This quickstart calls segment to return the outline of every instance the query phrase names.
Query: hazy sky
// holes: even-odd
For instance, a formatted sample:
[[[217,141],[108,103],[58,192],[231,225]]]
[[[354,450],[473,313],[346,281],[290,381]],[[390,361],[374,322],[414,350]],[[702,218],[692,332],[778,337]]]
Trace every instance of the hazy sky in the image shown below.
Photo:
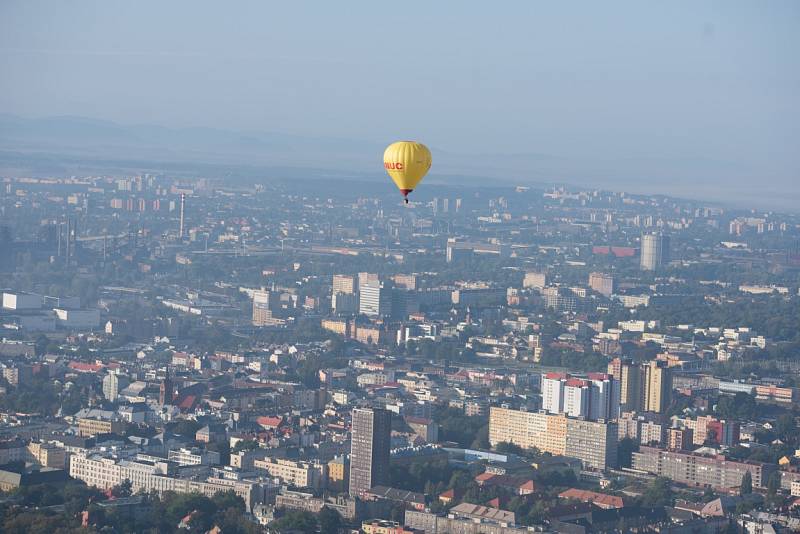
[[[28,116],[77,115],[127,122],[262,130],[361,139],[417,138],[449,151],[542,154],[570,157],[718,162],[762,180],[800,189],[800,148],[800,1],[575,2],[355,1],[282,2],[130,1],[1,1],[0,6],[0,111]]]

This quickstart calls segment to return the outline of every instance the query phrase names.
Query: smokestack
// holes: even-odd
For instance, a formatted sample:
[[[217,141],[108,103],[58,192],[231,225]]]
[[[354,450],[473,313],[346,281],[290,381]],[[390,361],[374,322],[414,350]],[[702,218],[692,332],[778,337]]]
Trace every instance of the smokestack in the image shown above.
[[[63,228],[63,223],[59,222],[57,225],[57,256],[60,258],[62,255],[62,242],[64,229]]]
[[[182,193],[180,197],[180,212],[179,235],[179,239],[183,240],[184,234],[184,228],[185,198],[185,194]]]
[[[68,217],[67,220],[66,247],[66,264],[70,266],[71,260],[72,252],[72,238],[73,228],[72,221],[71,217]]]

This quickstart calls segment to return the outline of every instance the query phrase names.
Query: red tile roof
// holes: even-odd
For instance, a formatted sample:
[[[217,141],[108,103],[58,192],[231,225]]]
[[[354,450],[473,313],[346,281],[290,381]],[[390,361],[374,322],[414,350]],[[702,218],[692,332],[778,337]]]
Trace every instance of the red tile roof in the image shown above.
[[[594,372],[596,373],[588,373],[587,375],[589,379],[594,380],[606,380],[611,378],[611,375],[610,375],[606,373]]]
[[[575,378],[570,378],[572,379],[567,380],[565,384],[566,386],[571,387],[586,387],[588,386],[588,382],[584,380]]]
[[[281,417],[277,417],[261,416],[256,419],[257,424],[267,428],[277,428],[283,423],[283,419]]]
[[[191,409],[194,405],[196,400],[196,395],[188,395],[179,403],[178,408],[182,411],[187,411]]]
[[[68,365],[69,368],[75,371],[82,372],[97,372],[103,368],[103,365],[99,364],[93,364],[75,361],[71,361]]]

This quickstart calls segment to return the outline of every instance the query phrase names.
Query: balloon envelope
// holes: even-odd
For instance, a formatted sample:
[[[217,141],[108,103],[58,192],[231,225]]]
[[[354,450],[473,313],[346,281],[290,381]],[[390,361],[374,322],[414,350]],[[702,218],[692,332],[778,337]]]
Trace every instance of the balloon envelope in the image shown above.
[[[384,153],[384,166],[387,172],[405,198],[415,188],[430,169],[432,160],[430,150],[421,143],[410,141],[398,141],[388,146]]]

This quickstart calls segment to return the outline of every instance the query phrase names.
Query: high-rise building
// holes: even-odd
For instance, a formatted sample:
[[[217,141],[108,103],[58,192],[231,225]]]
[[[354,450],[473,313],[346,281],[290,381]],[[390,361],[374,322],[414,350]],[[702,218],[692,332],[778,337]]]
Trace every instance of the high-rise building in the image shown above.
[[[642,365],[642,396],[641,409],[646,412],[665,413],[669,406],[672,388],[671,371],[663,361],[653,360]]]
[[[620,397],[620,409],[624,412],[636,411],[640,410],[640,402],[642,397],[641,388],[641,368],[635,365],[631,360],[619,358],[614,358],[608,365],[608,373],[612,375],[619,383]]]
[[[593,272],[589,277],[589,287],[596,292],[610,298],[614,291],[614,279],[611,275]]]
[[[619,418],[620,414],[620,392],[619,381],[609,374],[603,373],[589,373],[588,378],[590,385],[590,399],[588,407],[588,414],[587,418],[591,420],[615,420]]]
[[[619,418],[619,383],[613,376],[603,373],[590,373],[587,378],[578,378],[562,373],[548,373],[542,377],[542,409],[548,413],[557,414],[565,414],[571,417],[585,418],[591,420],[613,420]]]
[[[120,390],[126,387],[128,381],[122,377],[120,377],[113,373],[110,373],[104,377],[102,383],[102,390],[105,398],[111,402],[115,402],[119,395]]]
[[[415,274],[398,274],[391,277],[395,286],[399,288],[410,290],[417,290],[417,278]]]
[[[252,322],[254,326],[268,326],[273,324],[273,317],[271,305],[272,304],[271,299],[272,296],[270,291],[262,289],[253,292],[252,311]]]
[[[358,291],[362,285],[369,283],[379,283],[379,275],[375,273],[359,272],[357,281],[358,285],[356,290]]]
[[[641,235],[640,270],[656,271],[669,261],[670,253],[670,242],[669,237],[659,232],[655,233],[645,233]]]
[[[385,409],[361,408],[355,408],[352,414],[349,494],[358,495],[377,485],[389,485],[391,424],[391,412]]]
[[[383,283],[376,280],[370,280],[362,284],[359,284],[359,313],[367,316],[374,317],[387,316],[391,314],[392,298],[391,287]]]
[[[395,288],[390,289],[391,301],[391,316],[396,319],[407,320],[409,315],[419,311],[419,300],[417,291]]]
[[[358,278],[351,275],[334,274],[332,282],[332,290],[331,303],[334,312],[340,314],[350,314],[358,312]]]
[[[564,404],[563,409],[565,414],[572,417],[588,417],[591,392],[591,388],[588,381],[577,378],[570,378],[565,380],[563,385],[564,397]]]
[[[542,393],[542,409],[550,413],[563,413],[564,409],[564,394],[563,381],[567,379],[565,373],[548,373],[542,377],[542,383],[541,387]]]
[[[350,275],[334,274],[332,282],[332,295],[341,294],[355,294],[358,290],[358,279],[354,276]]]
[[[180,196],[180,202],[179,225],[179,231],[178,238],[183,239],[185,232],[185,194],[182,193]]]
[[[332,300],[331,302],[333,311],[338,314],[353,314],[358,312],[359,298],[357,294],[340,293],[336,293],[332,296]]]

